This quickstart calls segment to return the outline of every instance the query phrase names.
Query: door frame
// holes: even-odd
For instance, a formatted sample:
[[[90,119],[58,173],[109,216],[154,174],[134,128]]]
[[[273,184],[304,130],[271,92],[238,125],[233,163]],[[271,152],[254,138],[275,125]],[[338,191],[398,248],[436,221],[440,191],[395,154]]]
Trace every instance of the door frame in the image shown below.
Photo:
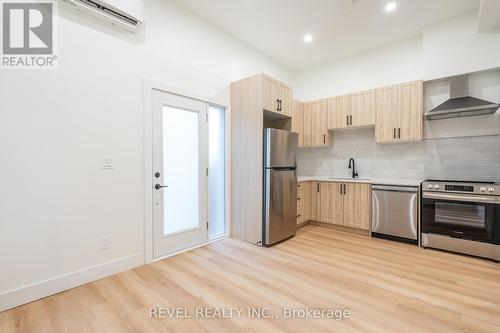
[[[196,93],[148,79],[143,79],[144,91],[144,260],[145,264],[164,259],[171,256],[229,237],[231,233],[231,171],[231,133],[230,129],[231,117],[230,109],[225,100],[214,97]],[[153,189],[150,181],[153,177],[153,141],[152,121],[153,117],[152,90],[159,90],[164,92],[198,100],[214,106],[220,107],[225,109],[225,127],[226,145],[225,149],[226,163],[226,197],[225,201],[226,211],[226,233],[215,238],[208,238],[207,242],[173,253],[158,258],[154,258],[153,240],[154,236],[153,215]],[[206,198],[208,205],[208,192]]]

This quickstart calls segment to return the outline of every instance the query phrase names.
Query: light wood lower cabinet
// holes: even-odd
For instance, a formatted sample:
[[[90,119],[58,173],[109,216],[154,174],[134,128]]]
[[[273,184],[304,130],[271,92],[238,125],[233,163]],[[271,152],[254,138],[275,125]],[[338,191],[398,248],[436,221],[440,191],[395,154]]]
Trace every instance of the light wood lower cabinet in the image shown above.
[[[348,184],[344,184],[343,197],[343,225],[349,227],[367,230],[371,229],[370,228],[371,202],[371,195],[370,197],[371,188],[371,184],[346,183]]]
[[[371,185],[362,183],[315,182],[301,182],[299,185],[299,196],[298,200],[303,202],[298,203],[298,216],[297,223],[303,223],[309,220],[366,230],[370,230],[371,206]],[[310,195],[306,200],[302,199]]]
[[[312,220],[320,221],[321,217],[320,206],[321,202],[320,191],[320,182],[311,182],[310,185],[310,216],[309,216],[311,221]]]
[[[330,223],[338,225],[342,225],[343,207],[341,188],[342,184],[333,182],[320,182],[320,222]]]
[[[297,200],[297,224],[301,224],[310,220],[310,206],[311,186],[311,182],[299,182],[297,186],[297,191],[298,195]]]

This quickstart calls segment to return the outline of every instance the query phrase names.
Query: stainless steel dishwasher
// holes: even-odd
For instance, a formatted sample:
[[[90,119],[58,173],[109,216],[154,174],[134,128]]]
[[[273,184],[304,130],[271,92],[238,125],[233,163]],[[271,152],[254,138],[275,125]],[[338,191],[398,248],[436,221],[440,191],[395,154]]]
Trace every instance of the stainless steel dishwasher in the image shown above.
[[[372,185],[372,236],[385,238],[418,244],[418,215],[419,187],[411,186]]]

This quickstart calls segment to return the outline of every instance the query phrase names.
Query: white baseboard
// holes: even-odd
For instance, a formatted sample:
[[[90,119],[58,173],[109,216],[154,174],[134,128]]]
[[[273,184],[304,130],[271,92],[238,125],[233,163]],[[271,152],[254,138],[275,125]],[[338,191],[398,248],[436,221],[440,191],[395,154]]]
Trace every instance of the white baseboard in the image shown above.
[[[208,240],[209,241],[193,246],[189,247],[173,253],[155,258],[153,259],[153,263],[154,262],[169,258],[179,254],[193,250],[210,244],[230,237],[229,236],[228,234],[222,234],[224,235],[217,236]]]
[[[144,264],[144,253],[138,253],[133,255],[117,259],[66,274],[12,290],[4,292],[0,294],[0,312],[67,290],[108,276],[134,268]]]

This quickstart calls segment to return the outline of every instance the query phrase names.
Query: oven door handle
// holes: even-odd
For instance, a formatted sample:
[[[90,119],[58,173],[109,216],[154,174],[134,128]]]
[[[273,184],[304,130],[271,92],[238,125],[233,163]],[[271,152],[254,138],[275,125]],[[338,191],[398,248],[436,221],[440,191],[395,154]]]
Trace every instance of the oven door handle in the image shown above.
[[[447,193],[443,193],[423,192],[422,198],[441,200],[457,201],[472,202],[485,203],[496,204],[500,204],[500,196],[493,196],[473,195],[455,194]]]

